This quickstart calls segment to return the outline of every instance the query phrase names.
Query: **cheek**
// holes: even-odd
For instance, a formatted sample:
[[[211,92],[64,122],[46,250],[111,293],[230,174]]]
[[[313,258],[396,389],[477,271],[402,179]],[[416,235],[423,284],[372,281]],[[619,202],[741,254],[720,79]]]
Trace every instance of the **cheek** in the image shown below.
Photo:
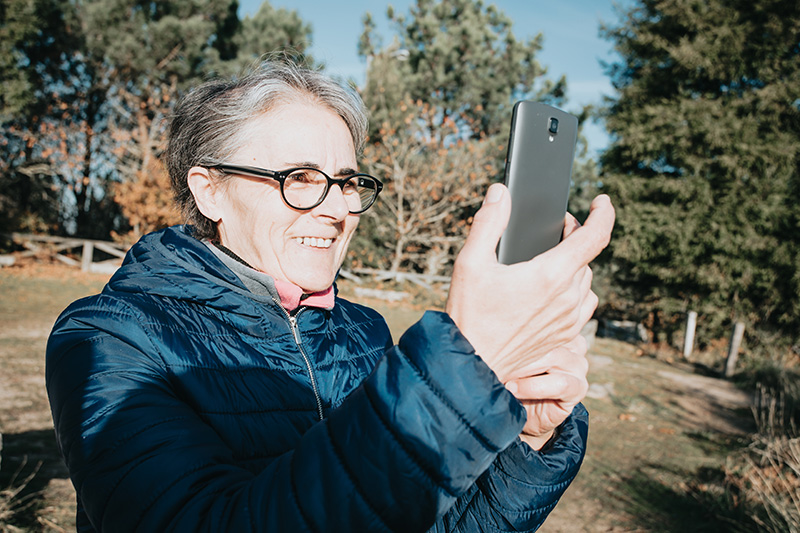
[[[232,203],[232,215],[236,217],[240,230],[248,234],[260,234],[271,231],[275,228],[287,227],[298,217],[284,206],[278,195],[277,199],[275,191],[267,190],[261,187],[240,190],[236,201]]]
[[[349,243],[358,226],[360,219],[360,215],[349,215],[345,221],[345,226],[344,231],[346,242],[346,244]]]

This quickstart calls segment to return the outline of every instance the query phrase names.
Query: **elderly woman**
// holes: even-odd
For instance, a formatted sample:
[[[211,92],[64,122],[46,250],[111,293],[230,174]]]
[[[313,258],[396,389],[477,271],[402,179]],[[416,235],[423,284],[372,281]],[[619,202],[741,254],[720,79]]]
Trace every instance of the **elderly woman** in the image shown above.
[[[394,344],[379,313],[338,297],[334,282],[360,217],[375,201],[382,187],[378,179],[358,172],[357,154],[365,140],[366,118],[359,98],[324,75],[291,64],[269,63],[238,81],[211,81],[190,92],[174,110],[166,158],[176,198],[191,225],[173,227],[141,238],[101,294],[73,303],[56,322],[47,349],[47,386],[59,445],[78,495],[78,531],[434,531],[496,531],[537,529],[578,471],[586,445],[587,413],[578,403],[586,392],[586,348],[578,333],[596,307],[588,264],[607,244],[615,215],[607,198],[598,197],[584,227],[568,217],[563,244],[525,264],[500,266],[493,255],[511,206],[504,186],[492,185],[457,262],[446,312],[428,312]]]

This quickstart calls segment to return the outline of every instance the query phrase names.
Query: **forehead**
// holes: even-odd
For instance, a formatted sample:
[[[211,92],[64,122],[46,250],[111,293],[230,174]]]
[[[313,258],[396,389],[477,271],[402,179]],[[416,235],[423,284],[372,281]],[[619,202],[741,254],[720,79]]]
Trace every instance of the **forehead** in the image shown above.
[[[317,163],[323,165],[328,160],[333,159],[342,164],[352,164],[355,160],[355,151],[351,133],[343,119],[335,112],[324,105],[301,102],[291,102],[279,105],[253,118],[244,129],[243,135],[245,142],[238,154],[247,156],[251,161],[267,159],[273,164],[294,163],[304,161]]]

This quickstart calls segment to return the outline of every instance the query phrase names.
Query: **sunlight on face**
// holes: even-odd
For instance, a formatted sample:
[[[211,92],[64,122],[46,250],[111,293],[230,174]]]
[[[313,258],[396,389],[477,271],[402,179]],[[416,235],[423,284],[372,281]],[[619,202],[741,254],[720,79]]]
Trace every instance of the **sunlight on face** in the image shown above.
[[[344,259],[348,245],[359,220],[359,215],[350,215],[340,187],[333,186],[323,203],[308,211],[298,211],[287,206],[281,198],[279,182],[267,179],[232,177],[221,190],[221,219],[218,224],[221,243],[236,253],[251,265],[278,280],[294,283],[307,292],[321,291],[330,287]],[[315,166],[335,178],[351,173],[357,166],[353,141],[347,125],[336,113],[321,105],[297,102],[282,105],[251,121],[245,133],[248,143],[231,157],[226,163],[255,166],[278,171],[297,166]]]

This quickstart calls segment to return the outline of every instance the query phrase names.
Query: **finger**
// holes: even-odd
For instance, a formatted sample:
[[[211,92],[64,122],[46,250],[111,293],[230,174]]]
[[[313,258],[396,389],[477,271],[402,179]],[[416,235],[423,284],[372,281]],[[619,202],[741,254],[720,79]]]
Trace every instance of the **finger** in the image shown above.
[[[574,231],[582,225],[577,220],[571,213],[566,213],[565,218],[564,224],[564,228],[562,234],[562,239],[567,237]]]
[[[552,370],[557,369],[568,371],[573,368],[579,372],[588,370],[588,365],[585,360],[587,349],[586,339],[576,331],[569,341],[520,367],[508,376],[506,382],[506,387],[513,392],[517,390],[516,380],[544,374]]]
[[[588,350],[588,344],[586,338],[582,335],[577,335],[563,347],[568,350],[572,353],[580,357],[585,357]]]
[[[586,356],[588,352],[588,343],[582,335],[576,333],[571,340],[549,352],[540,358],[514,372],[506,383],[506,387],[514,394],[519,388],[518,381],[554,372],[563,372],[576,375],[583,378],[588,374],[589,365]]]
[[[588,266],[586,266],[581,274],[580,285],[580,290],[582,294],[587,294],[591,291],[591,287],[593,279],[593,273],[592,269]]]
[[[600,300],[594,291],[590,291],[584,299],[581,304],[580,312],[578,322],[581,330],[592,318],[596,310]]]
[[[490,186],[488,190],[483,204],[474,217],[472,225],[460,255],[469,259],[463,259],[469,261],[482,259],[486,260],[490,256],[496,260],[495,254],[498,243],[508,223],[511,210],[511,200],[506,187],[502,184],[497,183]]]
[[[615,219],[615,211],[608,195],[600,195],[593,200],[590,209],[590,213],[583,225],[573,230],[568,237],[558,246],[554,250],[560,247],[566,256],[566,260],[574,264],[585,265],[592,261],[609,243]]]
[[[579,306],[578,319],[576,324],[580,331],[593,316],[599,302],[597,295],[593,292],[591,288],[593,277],[593,273],[590,267],[586,266],[584,270],[580,282],[580,293],[582,296]]]
[[[542,375],[516,380],[517,389],[514,395],[522,401],[557,400],[561,401],[576,402],[581,400],[588,389],[588,384],[585,378],[564,372],[551,372]]]

